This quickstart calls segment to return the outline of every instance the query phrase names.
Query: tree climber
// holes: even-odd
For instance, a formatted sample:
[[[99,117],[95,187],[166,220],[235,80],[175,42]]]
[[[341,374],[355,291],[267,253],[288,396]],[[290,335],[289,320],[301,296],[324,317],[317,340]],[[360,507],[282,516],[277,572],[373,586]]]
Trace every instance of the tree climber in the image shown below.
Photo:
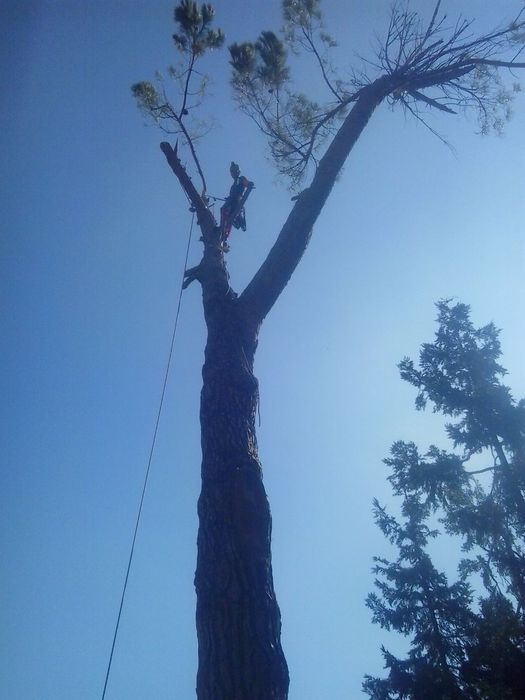
[[[220,218],[221,240],[225,248],[227,247],[226,241],[230,234],[232,225],[238,229],[246,230],[246,221],[244,208],[244,204],[249,194],[254,187],[254,183],[250,181],[245,177],[240,174],[240,169],[238,165],[232,161],[230,167],[230,171],[233,181],[229,194],[220,210],[221,217]]]

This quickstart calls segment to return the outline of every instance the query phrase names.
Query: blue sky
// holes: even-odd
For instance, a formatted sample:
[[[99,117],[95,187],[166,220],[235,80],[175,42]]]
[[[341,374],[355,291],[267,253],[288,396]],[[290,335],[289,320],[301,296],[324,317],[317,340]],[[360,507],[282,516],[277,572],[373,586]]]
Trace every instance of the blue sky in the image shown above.
[[[157,145],[163,136],[145,125],[130,96],[130,85],[177,60],[171,44],[173,4],[165,1],[9,1],[2,3],[2,177],[4,228],[1,238],[2,380],[1,564],[0,696],[17,700],[84,700],[100,697],[163,376],[180,283],[190,216],[183,196]],[[314,231],[312,242],[297,272],[263,327],[255,368],[261,387],[260,449],[274,520],[274,576],[283,618],[283,642],[292,674],[290,700],[340,700],[359,697],[362,674],[381,672],[380,643],[396,648],[397,642],[373,626],[363,600],[372,587],[371,558],[388,550],[371,517],[371,499],[391,501],[381,460],[397,438],[445,445],[439,416],[414,412],[414,391],[399,380],[395,363],[433,337],[436,299],[454,296],[471,305],[475,323],[494,321],[502,330],[504,361],[515,397],[525,396],[524,339],[525,99],[519,94],[513,118],[502,137],[477,136],[475,120],[439,115],[432,123],[456,146],[453,154],[424,128],[383,106],[368,125]],[[205,334],[197,285],[185,292],[171,376],[107,696],[108,700],[193,698],[196,666],[193,577],[195,563],[200,456],[198,406]],[[266,161],[264,142],[231,103],[225,51],[207,65],[216,74],[208,109],[218,124],[200,148],[211,192],[222,196],[229,187],[228,163],[234,159],[257,186],[248,204],[248,232],[233,232],[229,260],[232,287],[242,290],[266,255],[290,207],[289,196]],[[348,66],[358,53],[370,55],[374,34],[383,30],[389,2],[325,0],[327,26],[339,41],[338,58]],[[261,29],[280,26],[279,4],[216,0],[217,20],[230,41],[254,38]],[[522,2],[471,0],[452,3],[486,29],[519,11]],[[302,66],[296,78],[311,84],[311,66]],[[195,236],[189,258],[195,265],[201,252]],[[415,5],[428,12],[432,3],[422,0]]]

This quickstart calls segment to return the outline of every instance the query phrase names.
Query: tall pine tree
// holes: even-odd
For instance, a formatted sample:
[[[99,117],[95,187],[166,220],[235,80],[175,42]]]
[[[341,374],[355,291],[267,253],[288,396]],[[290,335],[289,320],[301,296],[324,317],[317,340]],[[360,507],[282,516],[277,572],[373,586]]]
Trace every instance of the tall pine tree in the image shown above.
[[[277,170],[295,188],[306,181],[264,262],[240,295],[233,290],[227,270],[224,221],[217,222],[209,205],[204,159],[195,144],[202,131],[196,113],[207,86],[198,64],[203,55],[223,45],[223,33],[213,27],[214,11],[210,4],[184,0],[175,9],[174,45],[183,62],[168,71],[178,90],[173,99],[168,82],[158,75],[156,82],[142,81],[131,88],[141,109],[165,132],[179,137],[174,147],[165,141],[160,147],[195,212],[204,249],[201,263],[186,271],[186,286],[196,280],[202,287],[204,315],[208,331],[201,398],[202,469],[196,582],[199,659],[197,694],[200,700],[284,700],[288,692],[288,671],[280,640],[281,621],[273,584],[270,543],[271,519],[257,448],[255,419],[259,386],[252,370],[261,326],[296,269],[310,241],[313,228],[349,156],[377,108],[384,102],[399,106],[422,121],[420,107],[450,114],[470,109],[477,112],[482,130],[500,129],[508,115],[513,86],[503,86],[501,72],[525,67],[518,59],[525,29],[524,10],[500,29],[474,36],[471,22],[461,18],[449,27],[438,0],[424,19],[402,2],[394,3],[387,34],[374,60],[345,73],[335,71],[329,53],[335,42],[324,30],[319,0],[282,0],[284,32],[263,31],[255,41],[232,44],[229,49],[233,91],[239,109],[253,120],[266,139]],[[287,48],[310,59],[318,70],[326,96],[316,101],[293,85],[287,61]],[[197,183],[193,182],[181,159],[184,148]]]

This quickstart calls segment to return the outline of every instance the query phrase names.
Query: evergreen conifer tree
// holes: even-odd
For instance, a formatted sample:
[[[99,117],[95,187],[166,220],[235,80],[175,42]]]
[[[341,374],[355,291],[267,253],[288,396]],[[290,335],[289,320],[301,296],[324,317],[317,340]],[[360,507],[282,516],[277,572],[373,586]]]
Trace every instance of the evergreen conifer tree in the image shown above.
[[[517,700],[525,696],[525,618],[524,614],[525,552],[523,534],[522,503],[525,492],[523,477],[523,452],[525,429],[523,402],[516,402],[507,386],[501,380],[507,371],[498,363],[501,353],[498,330],[492,323],[477,329],[471,322],[469,306],[442,301],[437,304],[439,325],[434,342],[422,345],[418,367],[406,357],[400,364],[401,377],[418,388],[416,407],[422,410],[430,401],[434,410],[456,420],[446,425],[446,433],[460,453],[450,453],[433,446],[422,457],[414,443],[396,442],[385,462],[392,469],[389,478],[395,495],[403,499],[402,511],[422,544],[426,546],[429,533],[421,516],[439,518],[447,532],[462,539],[464,551],[470,554],[459,565],[460,581],[447,589],[433,584],[433,590],[440,591],[443,609],[455,614],[444,637],[448,644],[454,644],[454,653],[449,653],[447,643],[443,647],[459,697],[487,700],[498,698]],[[421,644],[422,622],[412,598],[418,590],[407,589],[402,576],[410,571],[405,529],[375,503],[374,508],[378,523],[384,533],[400,550],[396,564],[380,560],[374,569],[381,577],[375,582],[382,596],[371,594],[367,601],[374,613],[374,620],[386,628],[412,635],[412,644],[408,659],[400,661],[384,650],[389,675],[386,679],[366,678],[364,687],[372,699],[449,697],[439,685],[439,679],[425,673],[428,668],[434,668],[435,652]],[[485,589],[479,600],[474,599],[466,580],[474,574],[480,574],[472,581]],[[489,467],[468,468],[476,453],[493,461]],[[418,671],[435,687],[424,692],[418,684]],[[409,618],[411,627],[403,623],[403,614]],[[428,570],[434,570],[426,553]],[[415,666],[414,659],[420,659],[420,667]]]

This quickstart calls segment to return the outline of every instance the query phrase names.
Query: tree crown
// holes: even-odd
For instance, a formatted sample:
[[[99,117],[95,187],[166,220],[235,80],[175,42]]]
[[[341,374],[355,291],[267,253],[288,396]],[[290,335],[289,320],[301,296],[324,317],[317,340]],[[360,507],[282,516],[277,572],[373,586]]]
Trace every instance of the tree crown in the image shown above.
[[[502,70],[525,67],[518,59],[524,47],[525,35],[524,8],[507,24],[478,36],[473,34],[473,21],[460,18],[452,25],[441,9],[441,0],[435,2],[430,18],[425,20],[404,2],[394,2],[388,28],[375,57],[352,70],[348,78],[342,79],[334,68],[331,51],[337,44],[324,28],[320,0],[282,0],[284,27],[279,35],[271,30],[263,31],[256,40],[231,44],[229,48],[234,96],[240,109],[252,119],[267,139],[270,156],[280,174],[288,178],[292,188],[300,184],[312,166],[317,167],[323,146],[336,132],[365,89],[381,79],[385,88],[384,97],[394,106],[398,105],[436,133],[426,119],[432,110],[453,114],[460,110],[477,111],[481,131],[501,130],[510,116],[513,93],[519,89],[519,83],[504,83]],[[191,146],[193,161],[204,180],[191,139],[203,132],[183,129],[183,118],[201,102],[189,105],[188,97],[203,93],[206,80],[194,93],[189,87],[195,77],[195,61],[224,43],[223,31],[212,28],[214,10],[210,4],[199,5],[193,0],[184,0],[175,8],[174,17],[179,30],[173,36],[176,48],[187,58],[184,70],[171,69],[170,75],[178,80],[180,109],[169,100],[159,75],[157,88],[148,80],[135,84],[132,89],[141,109],[168,133],[182,133],[187,144]],[[323,102],[293,88],[288,60],[290,51],[305,54],[313,60],[319,71],[327,95]]]

